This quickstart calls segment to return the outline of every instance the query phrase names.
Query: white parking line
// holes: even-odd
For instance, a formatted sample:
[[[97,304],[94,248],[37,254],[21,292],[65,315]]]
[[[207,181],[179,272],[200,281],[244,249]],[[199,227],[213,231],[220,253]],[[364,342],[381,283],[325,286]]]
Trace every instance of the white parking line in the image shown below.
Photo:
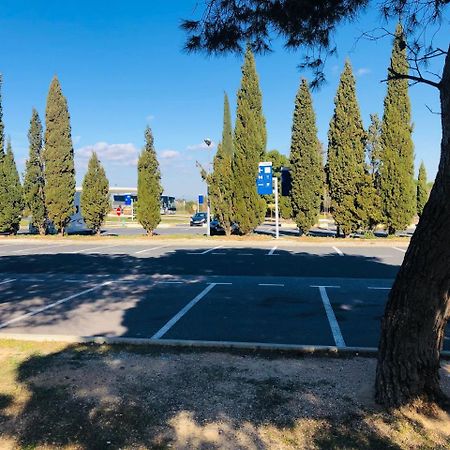
[[[273,253],[276,251],[277,247],[277,246],[273,247],[267,254],[269,256],[275,256],[277,255]]]
[[[346,347],[346,345],[343,337],[333,309],[330,301],[326,291],[326,286],[316,286],[318,287],[326,313],[330,326],[336,346],[339,347]]]
[[[174,316],[158,331],[153,335],[151,339],[157,340],[161,338],[165,334],[194,306],[213,289],[216,285],[216,283],[211,283],[200,293],[192,300],[186,305]]]
[[[257,285],[262,286],[270,286],[279,287],[283,287],[286,285],[279,283],[280,284],[274,283],[260,283]]]
[[[47,249],[51,248],[62,247],[69,245],[70,244],[63,244],[59,243],[61,244],[50,245],[34,247],[25,248],[25,249],[12,250],[9,252],[14,253],[25,252],[35,250]]]
[[[218,248],[223,248],[223,245],[221,245],[216,247],[208,249],[202,252],[189,252],[186,254],[193,255],[203,255],[214,251],[215,250],[220,249]]]
[[[253,256],[253,253],[238,253],[237,256]]]
[[[185,282],[181,281],[159,281],[156,283],[161,284],[182,284]]]
[[[8,279],[1,282],[0,281],[0,285],[1,285],[15,281],[15,280],[13,277],[12,279]]]
[[[391,290],[391,288],[389,287],[368,287],[368,289],[375,290]]]
[[[344,256],[344,253],[338,248],[334,246],[332,248],[334,249],[336,253],[338,253],[339,256]]]
[[[113,244],[105,245],[94,247],[86,248],[74,251],[69,252],[65,252],[65,253],[72,254],[76,254],[84,252],[89,252],[94,250],[116,247],[122,244],[120,243],[115,243]]]
[[[5,327],[11,324],[25,319],[52,308],[56,306],[88,293],[100,288],[104,286],[112,283],[112,281],[108,281],[103,283],[86,290],[77,293],[52,303],[48,305],[29,312],[13,319],[7,321],[0,324],[0,329]]]
[[[394,249],[401,252],[406,253],[406,249],[398,248],[400,247],[391,247]]]
[[[135,252],[134,254],[140,254],[151,251],[157,250],[159,249],[168,247],[168,245],[162,245],[164,246],[160,246],[146,249]]]

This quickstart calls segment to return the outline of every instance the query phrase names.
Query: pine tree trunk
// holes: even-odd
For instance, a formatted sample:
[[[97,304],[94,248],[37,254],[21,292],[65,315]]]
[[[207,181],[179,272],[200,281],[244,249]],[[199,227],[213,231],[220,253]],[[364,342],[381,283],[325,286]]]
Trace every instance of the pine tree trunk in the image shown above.
[[[439,382],[439,363],[446,324],[450,314],[449,294],[450,290],[450,90],[450,48],[446,58],[440,90],[442,130],[441,157],[437,177],[428,202],[412,239],[404,260],[389,296],[382,324],[376,379],[376,401],[389,407],[404,404],[416,398],[423,398],[434,401],[442,398]]]

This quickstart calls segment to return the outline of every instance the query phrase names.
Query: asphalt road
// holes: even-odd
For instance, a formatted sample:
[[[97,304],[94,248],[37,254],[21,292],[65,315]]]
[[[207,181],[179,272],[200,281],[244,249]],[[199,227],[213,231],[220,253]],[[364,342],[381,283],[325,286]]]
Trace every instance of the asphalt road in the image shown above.
[[[336,241],[336,245],[300,245],[296,243],[271,241],[248,243],[195,242],[155,241],[135,243],[108,237],[101,240],[72,242],[6,241],[0,242],[0,336],[11,334],[35,334],[77,336],[113,336],[163,339],[222,341],[307,345],[377,347],[380,321],[389,290],[404,256],[406,246],[345,246]],[[450,329],[446,330],[445,350],[450,350]]]

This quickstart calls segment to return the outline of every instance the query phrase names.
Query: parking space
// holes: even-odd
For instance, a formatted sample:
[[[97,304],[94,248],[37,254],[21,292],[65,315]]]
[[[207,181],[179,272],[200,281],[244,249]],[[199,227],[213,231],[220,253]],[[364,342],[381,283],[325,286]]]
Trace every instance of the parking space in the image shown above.
[[[302,284],[295,280],[280,280],[276,282],[256,283],[256,280],[238,280],[230,284],[216,284],[199,304],[180,319],[163,337],[170,339],[187,339],[217,341],[259,342],[283,344],[323,345],[335,345],[328,324],[326,315],[317,290],[301,288]]]
[[[391,285],[407,247],[308,245],[300,245],[290,242],[266,242],[253,245],[221,243],[194,245],[187,243],[178,244],[170,241],[128,242],[124,240],[108,239],[98,242],[50,242],[45,245],[35,242],[9,242],[0,244],[0,334],[31,334],[85,336],[114,336],[140,338],[246,342],[305,345],[375,347],[379,339],[380,322]],[[450,330],[446,330],[445,349],[450,350]]]

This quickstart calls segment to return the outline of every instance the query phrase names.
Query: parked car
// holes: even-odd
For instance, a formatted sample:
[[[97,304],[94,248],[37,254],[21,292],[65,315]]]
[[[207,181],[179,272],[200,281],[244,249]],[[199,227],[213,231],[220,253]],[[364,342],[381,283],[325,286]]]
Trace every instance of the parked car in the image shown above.
[[[207,223],[207,213],[202,212],[198,212],[192,216],[190,222],[190,226],[202,226]]]
[[[210,225],[210,229],[211,235],[222,235],[226,234],[224,229],[217,219],[216,218],[211,221]],[[231,234],[239,234],[239,227],[236,223],[232,223],[231,228]]]

